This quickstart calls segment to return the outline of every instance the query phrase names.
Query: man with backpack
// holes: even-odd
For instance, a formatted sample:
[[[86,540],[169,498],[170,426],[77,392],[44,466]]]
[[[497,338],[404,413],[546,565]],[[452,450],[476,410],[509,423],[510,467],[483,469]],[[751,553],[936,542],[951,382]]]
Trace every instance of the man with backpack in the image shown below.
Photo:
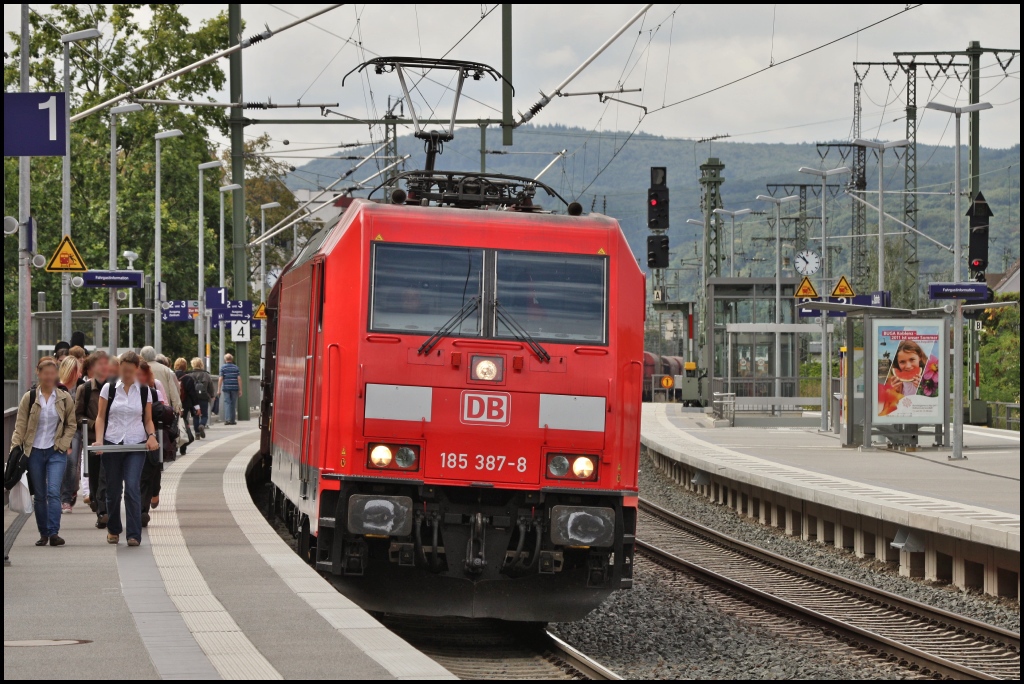
[[[87,357],[83,365],[83,373],[87,379],[76,394],[76,419],[79,427],[83,421],[87,422],[88,444],[95,442],[95,424],[98,413],[100,391],[110,378],[109,359],[107,352],[98,349]],[[105,530],[108,520],[106,501],[106,484],[100,455],[96,453],[89,453],[87,459],[87,468],[89,484],[89,497],[88,504],[97,516],[96,527]]]
[[[193,415],[194,426],[197,436],[204,439],[206,435],[205,429],[208,424],[210,405],[213,399],[214,389],[212,378],[205,368],[203,359],[196,357],[191,360],[192,369],[187,375],[192,379],[195,393],[195,400],[199,408]]]

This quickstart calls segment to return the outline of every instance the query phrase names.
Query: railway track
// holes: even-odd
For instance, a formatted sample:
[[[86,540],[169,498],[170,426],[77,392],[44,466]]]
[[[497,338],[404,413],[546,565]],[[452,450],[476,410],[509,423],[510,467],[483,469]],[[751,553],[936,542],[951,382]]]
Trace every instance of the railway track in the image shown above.
[[[619,676],[595,662],[543,628],[536,625],[464,618],[440,618],[385,615],[376,617],[387,627],[461,679],[472,680],[516,679],[531,680],[619,680]]]
[[[641,499],[637,547],[660,564],[685,570],[731,588],[823,628],[872,653],[897,659],[924,674],[962,679],[1020,679],[1020,635],[939,609],[799,563],[711,530]]]

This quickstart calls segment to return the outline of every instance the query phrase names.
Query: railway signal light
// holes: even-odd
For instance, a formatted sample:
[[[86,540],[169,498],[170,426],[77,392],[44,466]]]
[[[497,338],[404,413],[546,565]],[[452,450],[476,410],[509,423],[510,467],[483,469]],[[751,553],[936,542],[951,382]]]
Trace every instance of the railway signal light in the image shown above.
[[[988,261],[989,235],[989,219],[994,215],[982,193],[978,192],[974,198],[967,212],[969,219],[969,232],[968,261],[972,277],[980,282],[984,282],[984,273],[987,269]]]
[[[666,234],[648,236],[647,241],[647,263],[649,268],[663,269],[668,267],[669,263],[669,239]]]
[[[669,190],[667,186],[666,167],[651,167],[651,185],[648,191],[648,227],[652,230],[666,230],[669,226]]]

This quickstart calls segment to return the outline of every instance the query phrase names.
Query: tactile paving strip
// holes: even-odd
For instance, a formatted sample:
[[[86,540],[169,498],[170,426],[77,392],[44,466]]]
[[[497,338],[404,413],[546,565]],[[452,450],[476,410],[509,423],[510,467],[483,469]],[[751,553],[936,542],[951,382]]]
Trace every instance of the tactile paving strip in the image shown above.
[[[254,507],[245,482],[245,470],[252,456],[252,449],[244,450],[232,459],[225,471],[223,488],[228,507],[240,529],[256,550],[287,585],[337,631],[351,641],[395,677],[402,679],[458,679],[450,672],[394,634],[340,593],[306,564],[278,536],[268,537],[268,524]]]

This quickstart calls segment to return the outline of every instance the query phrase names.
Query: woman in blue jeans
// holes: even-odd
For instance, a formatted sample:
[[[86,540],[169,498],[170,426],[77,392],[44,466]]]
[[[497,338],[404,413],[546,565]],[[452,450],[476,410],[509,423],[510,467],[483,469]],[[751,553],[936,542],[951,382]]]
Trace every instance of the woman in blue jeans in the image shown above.
[[[158,446],[152,415],[152,397],[150,389],[136,381],[141,359],[134,351],[128,351],[119,358],[119,378],[106,383],[101,390],[96,425],[96,440],[92,446],[115,445],[138,445],[138,451],[102,453],[102,463],[106,476],[106,493],[109,518],[107,525],[107,543],[117,544],[121,533],[126,532],[128,546],[136,547],[141,544],[141,477],[148,451],[156,450]],[[124,497],[126,525],[122,524],[121,515],[122,490]]]
[[[69,394],[57,387],[58,365],[53,357],[45,356],[37,364],[38,387],[24,394],[19,404],[14,434],[11,441],[12,448],[20,445],[29,457],[29,480],[34,493],[34,512],[40,537],[35,546],[62,546],[65,542],[59,535],[61,519],[61,488],[76,425],[74,402]]]

